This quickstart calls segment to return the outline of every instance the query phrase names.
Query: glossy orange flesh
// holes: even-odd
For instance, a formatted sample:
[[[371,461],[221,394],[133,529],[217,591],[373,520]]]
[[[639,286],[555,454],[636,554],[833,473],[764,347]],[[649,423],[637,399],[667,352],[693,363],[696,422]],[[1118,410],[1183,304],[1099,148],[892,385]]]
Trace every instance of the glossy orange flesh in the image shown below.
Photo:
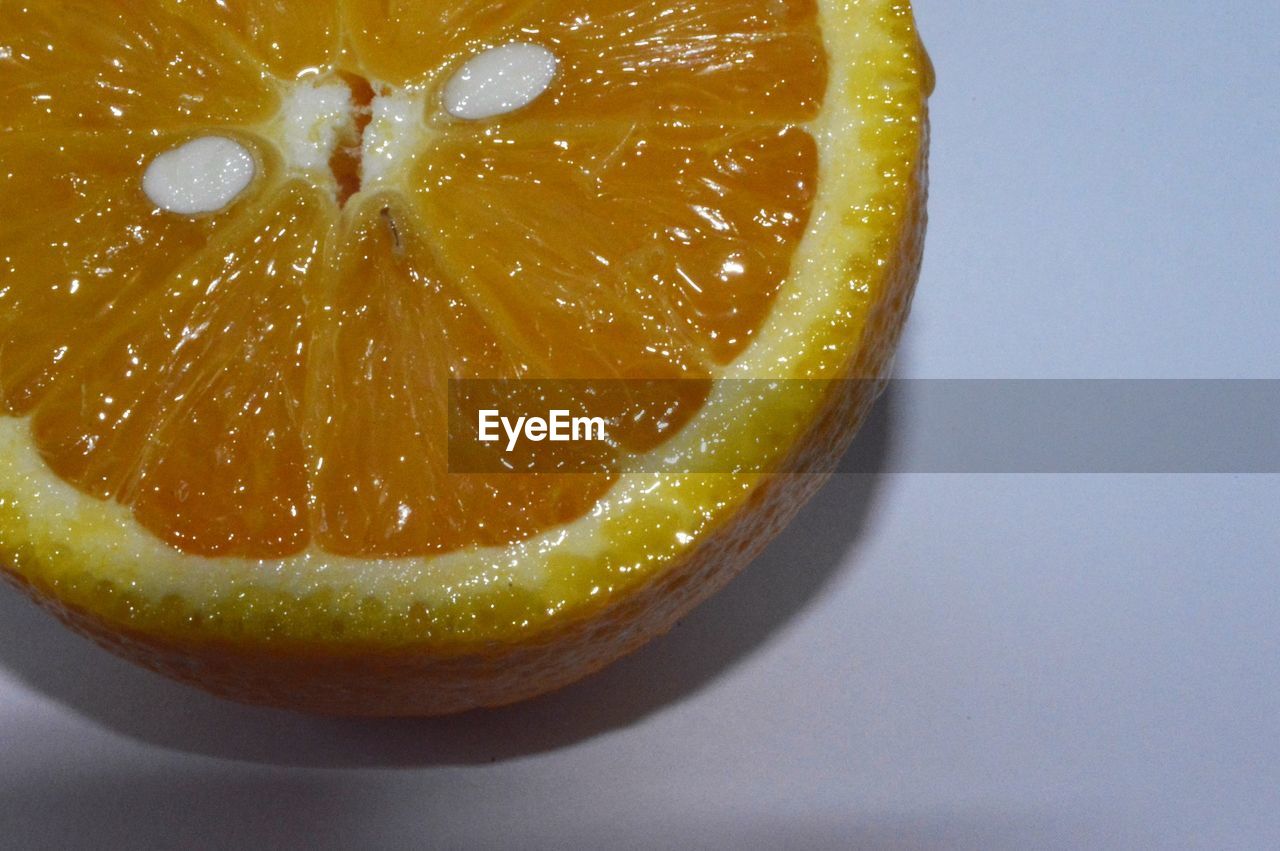
[[[28,417],[44,461],[79,490],[129,506],[142,526],[186,553],[269,558],[316,548],[353,557],[421,555],[520,539],[588,512],[611,476],[450,475],[444,446],[450,377],[706,377],[741,354],[770,311],[809,218],[817,177],[817,148],[803,125],[821,109],[828,69],[812,0],[699,0],[678,4],[608,0],[269,2],[265,0],[48,0],[0,6],[0,404],[7,415]],[[393,186],[361,191],[358,161],[336,156],[326,180],[291,173],[267,131],[289,84],[319,77],[347,80],[363,103],[381,86],[425,92],[427,134],[412,168]],[[186,139],[217,132],[243,140],[261,159],[260,179],[232,208],[193,219],[156,211],[139,187],[147,161]],[[562,69],[551,90],[525,110],[486,122],[456,122],[439,109],[438,92],[453,71],[477,51],[513,40],[543,43],[559,57]]]

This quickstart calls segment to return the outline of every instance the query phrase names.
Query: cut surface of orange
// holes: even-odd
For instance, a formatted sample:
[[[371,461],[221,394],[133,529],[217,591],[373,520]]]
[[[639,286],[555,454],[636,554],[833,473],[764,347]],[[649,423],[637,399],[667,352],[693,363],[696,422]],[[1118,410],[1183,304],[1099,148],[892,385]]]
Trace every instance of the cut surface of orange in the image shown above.
[[[507,702],[568,683],[650,638],[739,570],[817,486],[873,401],[876,380],[885,374],[918,271],[924,227],[926,100],[933,78],[907,3],[890,0],[554,0],[499,2],[220,0],[0,0],[0,552],[7,575],[75,626],[147,665],[234,698],[326,712],[424,714]],[[451,472],[447,442],[451,380],[685,379],[709,390],[682,400],[678,420],[633,433],[618,452],[707,459],[720,450],[785,464],[799,475],[629,473],[618,462],[592,474]],[[148,163],[186,142],[216,134],[250,150],[258,168],[249,189],[216,213],[184,216],[159,209],[141,188]],[[559,63],[549,88],[524,108],[480,121],[455,118],[441,92],[468,59],[511,42],[545,47]],[[819,391],[763,402],[735,378],[818,379]]]

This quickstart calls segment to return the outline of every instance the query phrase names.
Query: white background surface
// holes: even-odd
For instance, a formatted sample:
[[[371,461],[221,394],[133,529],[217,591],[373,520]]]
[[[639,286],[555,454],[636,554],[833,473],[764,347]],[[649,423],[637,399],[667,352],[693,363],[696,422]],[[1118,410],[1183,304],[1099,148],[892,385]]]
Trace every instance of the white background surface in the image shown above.
[[[669,636],[589,682],[523,707],[441,721],[339,722],[231,706],[133,669],[64,631],[7,589],[0,589],[0,845],[19,848],[271,841],[285,846],[402,845],[558,847],[1262,848],[1280,845],[1280,486],[1277,476],[880,476],[839,476],[754,567]],[[1280,377],[1280,271],[1278,5],[1237,2],[1028,3],[1023,0],[916,0],[917,16],[940,73],[934,115],[932,226],[920,294],[900,362],[902,375],[937,377]],[[869,438],[889,443],[911,426],[909,410]]]

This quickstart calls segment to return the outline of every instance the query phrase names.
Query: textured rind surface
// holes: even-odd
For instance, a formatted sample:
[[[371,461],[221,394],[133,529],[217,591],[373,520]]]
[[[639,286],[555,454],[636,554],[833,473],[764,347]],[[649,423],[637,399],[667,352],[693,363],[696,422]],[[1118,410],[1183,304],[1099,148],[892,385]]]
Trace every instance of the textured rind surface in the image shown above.
[[[45,555],[3,545],[3,574],[67,624],[111,650],[156,671],[230,699],[322,713],[348,715],[434,715],[505,704],[557,689],[601,668],[667,630],[690,609],[722,587],[760,552],[824,482],[870,409],[881,386],[878,381],[836,381],[806,433],[797,437],[785,468],[796,473],[759,478],[747,499],[719,515],[716,527],[687,552],[600,605],[566,612],[523,640],[482,642],[461,648],[427,644],[369,644],[357,642],[275,642],[196,628],[184,631],[141,629],[108,605],[93,610],[46,581]],[[907,135],[915,150],[897,151],[888,171],[908,169],[889,212],[896,225],[889,243],[874,253],[885,261],[872,273],[850,256],[848,274],[862,278],[871,300],[861,332],[839,376],[883,379],[906,317],[921,258],[925,225],[927,125],[923,110],[932,72],[921,72],[916,125]],[[908,4],[894,4],[894,10],[907,17],[906,29],[914,39]],[[928,64],[917,44],[919,61]]]

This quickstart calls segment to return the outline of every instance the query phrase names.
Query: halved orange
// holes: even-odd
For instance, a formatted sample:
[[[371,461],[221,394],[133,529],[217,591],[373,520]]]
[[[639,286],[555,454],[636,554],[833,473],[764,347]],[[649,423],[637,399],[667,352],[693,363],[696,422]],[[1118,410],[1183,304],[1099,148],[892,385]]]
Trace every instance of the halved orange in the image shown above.
[[[574,681],[655,636],[741,569],[820,484],[873,401],[878,379],[885,375],[918,272],[924,230],[926,106],[933,78],[906,0],[511,0],[49,0],[0,4],[0,550],[6,574],[76,628],[143,664],[231,698],[329,713],[426,715],[518,700]],[[786,467],[788,475],[627,471],[615,464],[589,474],[451,472],[446,438],[452,379],[691,379],[710,389],[685,401],[677,426],[637,437],[620,451],[711,459],[723,451]],[[259,173],[245,194],[219,213],[189,217],[158,210],[140,187],[146,165],[161,153],[208,134],[233,138],[254,153]],[[513,41],[542,45],[560,61],[552,87],[526,108],[478,122],[455,119],[441,106],[441,88],[469,57]],[[300,94],[342,85],[351,111],[329,143],[295,119]],[[782,402],[743,391],[745,377],[820,380]]]

